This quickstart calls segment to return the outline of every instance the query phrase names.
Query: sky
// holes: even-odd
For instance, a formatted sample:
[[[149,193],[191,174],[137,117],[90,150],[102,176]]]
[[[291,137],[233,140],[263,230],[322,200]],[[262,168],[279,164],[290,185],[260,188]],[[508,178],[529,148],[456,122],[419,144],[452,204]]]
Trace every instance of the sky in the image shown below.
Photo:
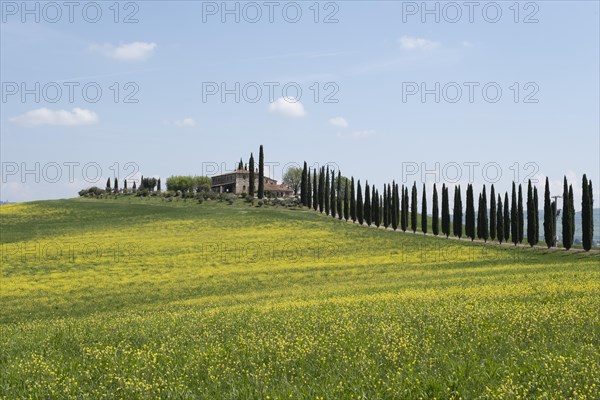
[[[594,199],[600,199],[600,162],[599,1],[477,2],[329,1],[269,2],[144,1],[128,2],[27,2],[1,1],[0,64],[2,86],[0,155],[2,162],[1,200],[13,202],[75,197],[81,188],[105,185],[106,178],[139,179],[140,175],[166,178],[172,175],[211,175],[233,169],[241,156],[246,162],[251,152],[257,157],[259,145],[264,145],[269,175],[280,180],[285,169],[305,162],[314,167],[328,164],[345,175],[380,186],[388,182],[423,185],[431,192],[433,183],[465,186],[472,181],[476,190],[493,182],[498,192],[509,190],[512,180],[525,184],[530,177],[541,188],[546,175],[550,179],[552,194],[561,195],[564,175],[573,184],[576,209],[580,209],[581,176],[585,173],[594,182]]]

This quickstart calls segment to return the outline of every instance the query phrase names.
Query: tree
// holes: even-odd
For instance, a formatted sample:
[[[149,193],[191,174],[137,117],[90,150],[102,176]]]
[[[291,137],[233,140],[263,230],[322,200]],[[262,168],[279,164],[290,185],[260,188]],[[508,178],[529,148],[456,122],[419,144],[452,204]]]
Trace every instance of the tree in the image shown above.
[[[304,162],[301,177],[301,184],[300,188],[301,194],[301,203],[302,205],[307,206],[307,191],[308,193],[307,185],[307,181],[308,175],[307,164],[305,160]]]
[[[259,199],[263,199],[264,195],[264,156],[263,147],[264,146],[260,145],[259,154],[259,161],[258,192],[258,197]]]
[[[243,170],[244,168],[243,162],[241,157],[238,165],[238,169],[237,167],[238,170]]]
[[[435,182],[433,188],[432,203],[433,201],[432,208],[432,231],[435,236],[439,235],[439,219],[438,198],[438,194]]]
[[[373,185],[372,196],[373,196],[372,203],[373,206],[372,211],[372,219],[375,225],[378,227],[380,226],[381,220],[380,205],[381,201],[378,190],[376,190]]]
[[[388,200],[387,185],[384,184],[383,199],[383,223],[385,228],[387,229],[389,225],[389,211],[388,204],[389,204]]]
[[[248,164],[249,170],[249,190],[248,192],[250,196],[254,197],[255,193],[255,184],[256,186],[255,179],[255,168],[253,154],[251,153],[249,160],[249,166]]]
[[[358,221],[362,226],[364,219],[364,208],[362,195],[362,191],[361,187],[360,180],[358,180],[357,185],[357,189],[356,208],[356,212]]]
[[[504,217],[503,225],[504,229],[504,234],[503,236],[506,243],[510,239],[511,219],[509,207],[509,201],[508,194],[509,193],[505,192],[504,203],[503,217]]]
[[[442,231],[444,235],[448,238],[450,234],[450,220],[449,207],[448,188],[443,183],[442,190],[442,209],[441,213],[442,217]]]
[[[312,176],[313,186],[312,205],[315,212],[318,208],[319,201],[318,188],[318,177],[317,170],[315,167],[314,171],[313,178]]]
[[[534,212],[534,207],[533,190],[531,180],[529,180],[528,185],[526,202],[527,210],[527,241],[532,248],[535,244],[535,221],[536,221]]]
[[[350,196],[350,215],[353,222],[356,222],[357,216],[357,209],[355,191],[355,184],[353,176],[351,179]]]
[[[465,222],[465,232],[467,237],[473,241],[475,237],[475,213],[474,206],[473,189],[471,184],[467,184],[466,197]]]
[[[482,194],[480,193],[478,197],[477,221],[476,229],[477,233],[477,238],[482,240],[483,236],[483,229],[482,231],[483,226],[482,199]]]
[[[504,226],[503,211],[502,200],[500,195],[498,195],[497,209],[496,214],[496,236],[500,244],[503,242],[504,236]]]
[[[310,168],[308,168],[307,173],[307,178],[305,187],[306,193],[306,206],[310,208],[312,205],[312,194],[311,177],[311,173]]]
[[[517,209],[518,217],[518,240],[521,244],[524,238],[524,214],[523,203],[522,186],[523,185],[519,184],[518,189],[518,205]]]
[[[533,241],[536,246],[539,241],[539,211],[538,194],[537,187],[534,187],[533,194],[534,215],[535,223],[534,239]]]
[[[567,180],[565,175],[563,186],[563,197],[562,220],[562,238],[563,246],[568,250],[572,247],[571,237],[571,219],[570,215],[571,209],[569,198],[569,190]]]
[[[417,208],[418,210],[417,200],[418,192],[417,194],[416,182],[414,182],[413,185],[411,193],[411,230],[415,233],[416,233],[417,225]]]
[[[115,194],[119,192],[118,178],[116,176],[114,179],[114,185],[113,189]]]
[[[519,235],[519,220],[518,222],[517,196],[515,183],[513,182],[512,186],[511,203],[511,235],[512,241],[516,247],[518,243]]]
[[[157,191],[160,192],[161,192],[162,188],[161,179],[160,177],[157,182]],[[212,185],[212,181],[211,179],[211,183]]]
[[[496,225],[497,220],[496,217],[497,212],[496,207],[496,197],[494,185],[492,183],[490,191],[490,227],[489,225],[490,239],[495,241],[497,232]]]
[[[135,180],[133,183],[132,190],[132,192],[136,192],[137,191],[136,182]]]
[[[305,180],[306,178],[304,170],[298,167],[289,167],[285,172],[282,180],[284,184],[293,189],[295,195],[297,195],[299,190],[302,190],[302,186],[305,182],[303,184],[303,179]]]
[[[371,201],[371,197],[368,182],[368,180],[365,184],[365,189],[364,210],[364,218],[367,225],[370,226],[372,221]]]
[[[125,178],[124,182],[124,186],[123,189],[124,193],[127,193],[128,192],[128,188],[127,181]]]
[[[480,207],[482,211],[481,212],[482,217],[481,218],[481,226],[482,224],[481,232],[481,236],[486,243],[490,235],[489,234],[489,227],[487,209],[487,201],[486,188],[484,184],[481,196],[481,202]],[[494,219],[496,217],[492,214],[490,214],[491,219]]]
[[[106,183],[106,187],[105,189],[107,193],[110,193],[111,191],[111,180],[112,179],[108,178]]]
[[[544,200],[544,237],[548,248],[555,246],[554,225],[554,217],[553,213],[551,200],[550,196],[549,183],[548,177],[546,177],[545,185]]]
[[[393,186],[392,203],[392,226],[394,230],[398,230],[397,229],[399,225],[400,205],[399,194],[398,189],[399,191],[398,184],[394,182],[393,181],[392,188]]]
[[[345,189],[342,197],[342,178],[341,173],[342,172],[338,171],[337,186],[337,214],[340,221],[343,217],[344,208],[343,207],[343,203],[344,199],[347,199],[347,186],[348,180],[344,178],[345,182]]]
[[[318,189],[319,205],[319,213],[323,213],[325,206],[325,168],[321,166],[321,170],[319,176],[319,185]]]
[[[337,208],[337,204],[336,191],[337,183],[335,177],[335,172],[333,169],[331,172],[331,180],[330,199],[331,215],[334,219],[336,216]]]
[[[584,174],[582,180],[582,242],[584,250],[589,251],[591,248],[592,243],[592,239],[590,227],[590,223],[593,217],[593,211],[590,207],[590,195],[589,186],[586,174]]]
[[[348,221],[350,216],[349,203],[349,191],[348,182],[346,179],[345,186],[344,195],[343,206],[343,210],[344,218],[347,222]]]
[[[428,223],[427,214],[427,207],[426,192],[426,188],[424,183],[423,185],[422,201],[421,214],[421,228],[423,233],[426,234],[427,232],[427,221]]]
[[[330,210],[330,195],[331,197],[330,188],[329,168],[327,165],[325,173],[325,181],[324,196],[323,194],[324,200],[324,204],[325,214],[329,216]]]
[[[589,208],[589,228],[590,248],[591,248],[593,236],[594,227],[593,212],[593,191],[592,182],[593,181],[589,180],[588,184]]]
[[[407,228],[407,220],[408,210],[407,212],[408,205],[406,199],[406,190],[404,186],[405,185],[402,185],[401,202],[401,228],[403,232],[405,232]]]
[[[462,204],[460,186],[455,187],[454,202],[453,225],[453,232],[454,236],[456,236],[460,239],[462,236],[463,231],[462,224],[463,224],[462,219]]]

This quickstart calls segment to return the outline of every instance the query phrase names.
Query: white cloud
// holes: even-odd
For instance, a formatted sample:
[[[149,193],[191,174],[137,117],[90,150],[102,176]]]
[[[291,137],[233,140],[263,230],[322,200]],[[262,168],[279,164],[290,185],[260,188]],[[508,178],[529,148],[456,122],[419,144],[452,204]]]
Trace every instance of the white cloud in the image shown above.
[[[306,115],[306,112],[302,103],[298,100],[293,97],[282,97],[272,102],[269,106],[269,112],[279,114],[290,117],[302,117]]]
[[[463,41],[462,44],[463,48],[464,47],[470,48],[468,47],[473,47],[473,44],[471,42],[467,41]]]
[[[192,127],[196,126],[196,122],[194,119],[190,118],[183,118],[185,119],[177,120],[174,123],[175,126],[180,127]]]
[[[329,123],[333,126],[341,128],[347,128],[349,125],[346,119],[340,116],[332,118],[329,121]]]
[[[410,50],[431,49],[439,47],[441,43],[422,38],[418,38],[407,36],[406,35],[399,38],[398,41],[403,49]]]
[[[71,111],[63,110],[51,110],[47,108],[41,108],[29,111],[24,114],[11,118],[10,121],[17,124],[28,127],[47,125],[70,126],[90,125],[93,124],[98,123],[98,116],[95,112],[88,110],[79,108],[75,108]]]
[[[372,130],[359,130],[353,131],[348,134],[346,134],[339,132],[337,134],[338,137],[342,138],[349,137],[353,139],[360,139],[370,137],[374,135],[375,135],[376,131],[371,129]]]
[[[101,45],[97,44],[92,44],[89,48],[91,51],[98,52],[108,57],[123,61],[141,61],[150,57],[157,46],[157,44],[153,42],[130,42],[132,43],[127,43],[116,46],[109,43],[105,43]]]

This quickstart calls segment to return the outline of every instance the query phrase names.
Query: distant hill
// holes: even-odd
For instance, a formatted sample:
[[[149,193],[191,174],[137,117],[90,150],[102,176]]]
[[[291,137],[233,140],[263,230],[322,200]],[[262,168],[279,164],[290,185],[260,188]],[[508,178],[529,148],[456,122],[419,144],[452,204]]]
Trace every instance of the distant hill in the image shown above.
[[[595,208],[593,211],[594,230],[593,239],[594,243],[600,242],[600,208]],[[581,212],[576,212],[575,217],[575,230],[574,237],[575,241],[582,241],[582,234],[581,225],[582,219]],[[562,241],[562,217],[560,214],[557,218],[557,230],[558,236],[560,241]],[[539,219],[541,225],[543,221],[543,210],[541,210]],[[540,226],[540,234],[543,235],[543,228],[544,227]]]

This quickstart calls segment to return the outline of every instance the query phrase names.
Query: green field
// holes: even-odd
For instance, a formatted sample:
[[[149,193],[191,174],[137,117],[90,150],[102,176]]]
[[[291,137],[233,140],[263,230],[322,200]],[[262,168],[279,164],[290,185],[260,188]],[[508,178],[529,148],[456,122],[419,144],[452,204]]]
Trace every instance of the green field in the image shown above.
[[[600,399],[600,255],[503,247],[360,227],[309,211],[275,207],[253,207],[244,202],[168,202],[155,198],[96,199],[80,199],[13,204],[0,207],[2,252],[0,328],[0,399],[77,399],[197,399],[303,398],[350,399],[491,398]]]

